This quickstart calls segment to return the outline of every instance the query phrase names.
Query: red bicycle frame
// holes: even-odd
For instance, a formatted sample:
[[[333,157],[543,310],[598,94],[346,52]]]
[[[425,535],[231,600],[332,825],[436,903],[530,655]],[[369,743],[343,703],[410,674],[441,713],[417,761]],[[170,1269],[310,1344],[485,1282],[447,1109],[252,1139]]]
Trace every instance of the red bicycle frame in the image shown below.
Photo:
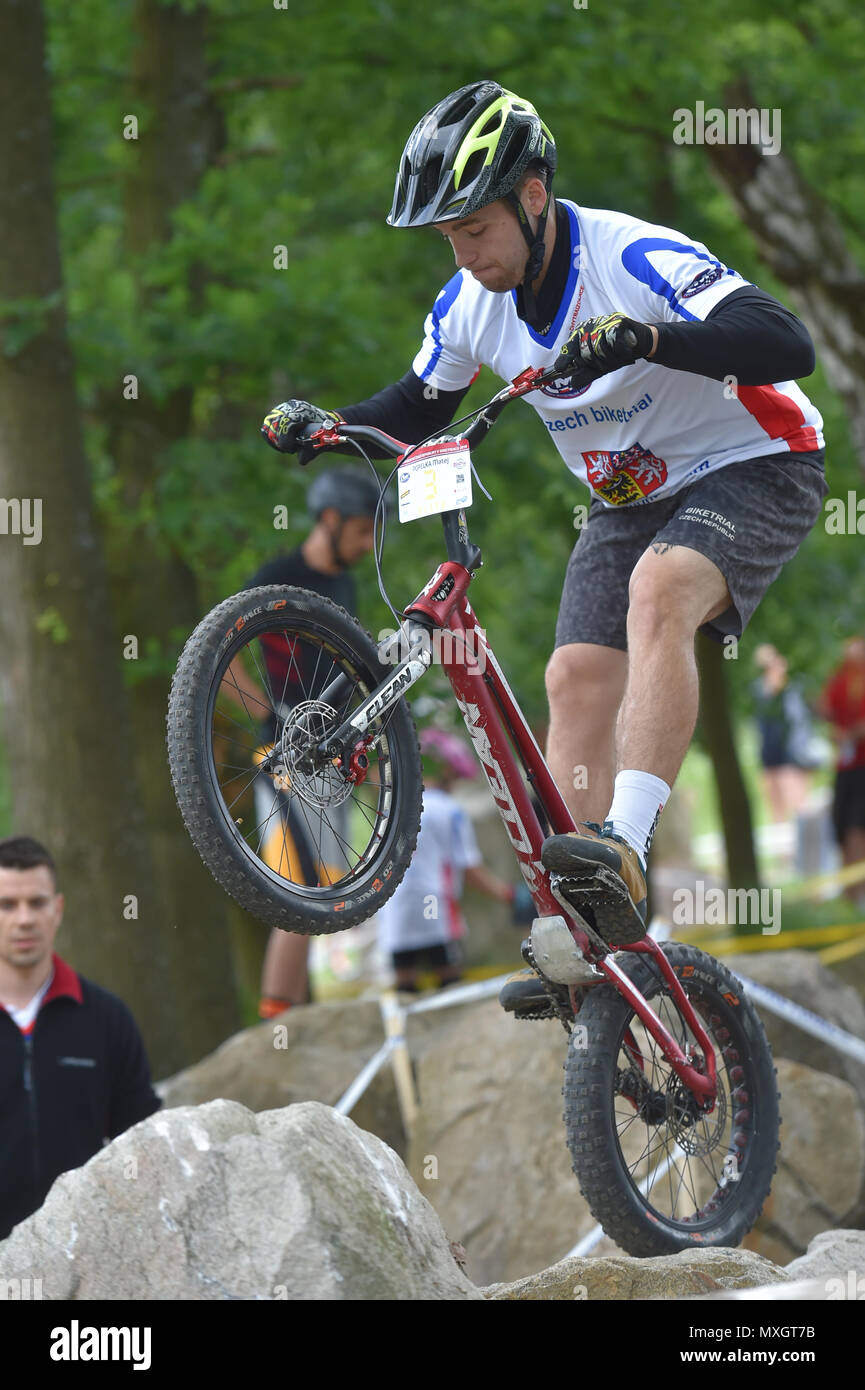
[[[436,628],[453,633],[453,641],[442,644],[441,666],[447,676],[539,916],[565,914],[550,890],[548,874],[539,857],[545,834],[517,765],[515,751],[554,834],[575,830],[574,822],[471,606],[466,595],[472,576],[468,569],[453,561],[443,563],[421,593],[404,611],[406,617],[422,616]],[[713,1047],[692,1005],[659,945],[650,937],[623,949],[647,952],[656,961],[687,1024],[697,1040],[706,1060],[706,1073],[697,1069],[636,987],[609,956],[599,956],[584,932],[570,917],[565,920],[579,948],[629,1002],[677,1076],[711,1112],[716,1092],[716,1073]],[[444,598],[430,596],[449,590]]]
[[[475,548],[473,560],[463,513],[448,512],[443,515],[449,555],[459,554],[443,563],[403,615],[451,636],[450,648],[443,642],[441,666],[447,675],[539,916],[563,915],[580,951],[629,1002],[674,1072],[709,1113],[713,1109],[716,1092],[715,1055],[708,1036],[664,953],[651,937],[623,949],[649,953],[663,975],[679,1011],[704,1053],[706,1072],[698,1070],[639,991],[609,955],[600,952],[554,897],[540,855],[545,834],[517,764],[517,757],[554,834],[575,830],[574,822],[468,600],[467,593],[479,554]],[[504,406],[555,378],[555,370],[526,369],[485,406],[464,437],[470,447],[485,435]],[[396,458],[411,452],[411,448],[370,427],[342,424],[310,432],[309,439],[320,445],[338,445],[353,437],[370,439]]]

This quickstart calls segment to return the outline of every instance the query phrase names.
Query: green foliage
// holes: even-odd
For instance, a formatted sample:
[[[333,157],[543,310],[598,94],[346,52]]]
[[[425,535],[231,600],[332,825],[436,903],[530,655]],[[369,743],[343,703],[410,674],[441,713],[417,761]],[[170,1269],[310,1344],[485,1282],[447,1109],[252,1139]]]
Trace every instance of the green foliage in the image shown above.
[[[589,206],[611,206],[681,228],[774,293],[757,248],[709,173],[704,150],[673,145],[674,111],[696,103],[726,106],[726,85],[749,77],[760,105],[781,111],[784,146],[843,223],[854,255],[865,252],[865,186],[859,177],[865,134],[860,114],[865,32],[859,14],[842,0],[733,1],[722,14],[679,0],[661,0],[643,10],[551,0],[533,10],[510,0],[414,7],[374,0],[289,7],[211,0],[208,10],[210,93],[226,132],[218,158],[173,214],[170,237],[133,259],[125,248],[128,211],[123,185],[146,149],[148,111],[134,96],[129,74],[136,37],[134,0],[48,1],[61,207],[71,329],[87,418],[98,500],[107,526],[134,540],[137,526],[152,527],[199,575],[203,608],[240,586],[266,556],[303,538],[306,477],[260,442],[257,424],[274,401],[294,395],[337,406],[363,397],[405,373],[418,347],[424,316],[452,270],[447,249],[429,235],[396,233],[384,225],[402,144],[418,117],[447,91],[489,73],[532,99],[550,124],[559,145],[558,190]],[[527,409],[513,409],[478,455],[477,465],[494,501],[479,497],[469,520],[487,561],[472,594],[498,653],[531,717],[543,717],[543,667],[551,648],[562,576],[574,540],[573,507],[586,498]],[[817,686],[837,655],[838,639],[861,623],[865,597],[858,538],[829,537],[820,525],[765,599],[732,674],[738,705],[746,709],[752,646],[772,639]],[[121,400],[125,373],[137,375],[142,396],[168,409],[180,393],[192,392],[193,431],[165,448],[136,511],[117,487],[108,420]],[[422,586],[442,552],[437,521],[389,527],[384,580],[397,606]],[[827,418],[832,493],[839,496],[859,481],[841,405],[820,371],[807,386]],[[363,619],[374,632],[389,622],[369,560],[361,569]],[[142,121],[139,141],[123,139],[123,117],[132,113]],[[495,387],[485,372],[468,398],[479,404]],[[274,506],[290,508],[290,531],[273,529]],[[287,250],[286,269],[274,266],[279,247]]]
[[[47,635],[54,644],[65,644],[69,639],[69,628],[58,609],[52,606],[43,610],[35,619],[35,627],[42,635]]]
[[[33,339],[39,336],[44,330],[47,317],[59,307],[62,297],[59,292],[42,297],[0,301],[0,339],[5,356],[14,357]]]

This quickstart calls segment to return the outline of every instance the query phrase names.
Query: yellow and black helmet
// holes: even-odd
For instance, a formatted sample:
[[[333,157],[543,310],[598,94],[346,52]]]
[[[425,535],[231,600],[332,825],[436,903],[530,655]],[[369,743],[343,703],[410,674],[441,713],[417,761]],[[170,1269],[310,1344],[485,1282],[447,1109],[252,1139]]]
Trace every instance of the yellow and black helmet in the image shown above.
[[[490,203],[509,195],[530,165],[544,165],[551,179],[557,165],[554,139],[531,103],[488,79],[465,86],[443,99],[418,122],[406,145],[400,162],[393,202],[387,221],[393,227],[418,227],[441,221],[465,218]]]

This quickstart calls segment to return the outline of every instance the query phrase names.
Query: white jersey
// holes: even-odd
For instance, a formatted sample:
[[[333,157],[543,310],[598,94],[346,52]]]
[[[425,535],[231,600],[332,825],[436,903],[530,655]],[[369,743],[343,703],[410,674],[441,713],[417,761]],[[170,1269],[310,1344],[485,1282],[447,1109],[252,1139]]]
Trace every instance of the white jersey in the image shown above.
[[[736,461],[780,453],[811,451],[824,446],[821,415],[794,381],[741,387],[641,360],[575,391],[564,378],[525,397],[539,413],[568,468],[608,505],[640,505],[674,493],[693,480]],[[564,201],[570,234],[570,273],[558,312],[546,335],[536,332],[517,316],[516,293],[488,292],[464,269],[442,289],[426,322],[424,343],[413,364],[415,375],[441,390],[466,388],[485,364],[507,382],[528,366],[550,367],[578,322],[619,310],[642,323],[703,320],[724,297],[750,283],[679,232],[612,211],[589,209]]]
[[[379,944],[386,953],[444,944],[465,934],[465,923],[459,907],[464,870],[482,863],[470,818],[456,800],[440,788],[428,787],[423,791],[423,809],[417,846],[404,878],[389,901],[383,905],[378,914]]]

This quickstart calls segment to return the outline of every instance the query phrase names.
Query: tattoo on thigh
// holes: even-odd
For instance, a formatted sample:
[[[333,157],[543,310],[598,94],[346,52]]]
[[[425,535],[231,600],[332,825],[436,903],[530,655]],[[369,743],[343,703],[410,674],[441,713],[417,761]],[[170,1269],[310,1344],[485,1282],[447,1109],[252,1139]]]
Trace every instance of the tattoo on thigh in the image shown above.
[[[674,548],[679,548],[673,543],[668,543],[657,541],[653,541],[650,546],[654,552],[659,555],[663,555]]]

